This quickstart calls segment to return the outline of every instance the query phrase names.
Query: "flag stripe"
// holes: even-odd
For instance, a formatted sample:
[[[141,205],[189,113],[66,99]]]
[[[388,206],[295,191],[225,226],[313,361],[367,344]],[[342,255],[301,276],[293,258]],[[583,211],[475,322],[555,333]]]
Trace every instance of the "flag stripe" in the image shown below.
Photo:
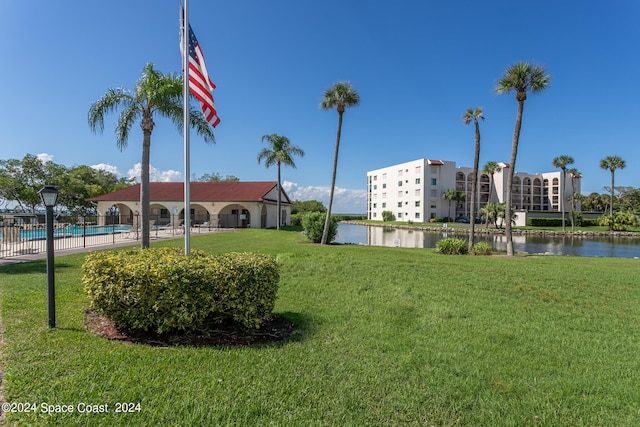
[[[216,109],[212,93],[216,86],[211,80],[206,67],[203,53],[194,33],[188,24],[189,33],[188,38],[189,64],[189,89],[191,93],[200,103],[203,114],[208,123],[215,128],[220,122]],[[182,51],[182,42],[181,45],[181,53],[184,54]]]

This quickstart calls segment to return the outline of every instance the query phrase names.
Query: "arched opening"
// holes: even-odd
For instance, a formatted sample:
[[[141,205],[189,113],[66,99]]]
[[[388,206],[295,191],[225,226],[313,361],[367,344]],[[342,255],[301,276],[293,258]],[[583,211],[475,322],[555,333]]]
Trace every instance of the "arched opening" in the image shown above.
[[[224,228],[246,228],[250,227],[251,221],[251,216],[249,210],[244,206],[240,204],[232,204],[227,206],[226,206],[220,211],[218,215],[219,227]]]

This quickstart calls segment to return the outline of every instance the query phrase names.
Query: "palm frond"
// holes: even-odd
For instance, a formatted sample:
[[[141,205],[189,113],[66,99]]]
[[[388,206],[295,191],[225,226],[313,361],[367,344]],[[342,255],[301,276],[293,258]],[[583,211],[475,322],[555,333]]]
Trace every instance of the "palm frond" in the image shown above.
[[[105,115],[116,111],[121,107],[127,108],[127,105],[134,102],[134,98],[129,91],[123,88],[110,88],[103,96],[90,106],[88,114],[88,121],[90,128],[93,132],[100,133],[104,132],[104,119]]]
[[[360,99],[358,92],[355,90],[349,82],[336,82],[333,86],[326,90],[320,105],[321,109],[331,109],[335,107],[350,107],[359,105]]]

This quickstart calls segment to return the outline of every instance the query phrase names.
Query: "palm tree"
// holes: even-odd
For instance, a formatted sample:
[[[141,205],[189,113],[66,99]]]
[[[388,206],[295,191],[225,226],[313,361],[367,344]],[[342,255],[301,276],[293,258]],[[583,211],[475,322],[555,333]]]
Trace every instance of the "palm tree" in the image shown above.
[[[453,189],[448,189],[442,194],[442,198],[449,201],[449,207],[448,211],[449,215],[449,219],[451,219],[450,212],[451,214],[451,202],[454,201],[458,202],[459,201],[464,200],[465,196],[463,192],[460,192]]]
[[[343,116],[346,107],[358,106],[360,99],[358,92],[347,82],[338,82],[325,91],[320,107],[325,110],[329,110],[336,107],[339,116],[334,157],[331,187],[329,200],[321,244],[327,244],[330,221],[335,185],[340,141]]]
[[[143,134],[142,153],[141,188],[140,186],[142,233],[141,248],[149,248],[149,233],[150,229],[149,216],[150,211],[149,178],[151,135],[155,125],[153,118],[156,113],[169,119],[181,130],[183,125],[183,83],[182,76],[161,73],[154,68],[153,64],[149,63],[143,68],[141,77],[135,85],[133,93],[123,88],[110,88],[101,98],[91,105],[88,114],[88,123],[93,132],[103,133],[104,127],[104,118],[106,114],[120,110],[119,118],[116,124],[116,144],[121,151],[127,147],[129,134],[134,123],[139,119]],[[208,142],[215,143],[215,138],[212,130],[202,115],[200,111],[190,107],[190,126]]]
[[[574,159],[570,156],[566,155],[562,155],[553,159],[552,164],[553,166],[562,170],[562,182],[560,190],[560,207],[562,214],[562,232],[566,231],[565,224],[565,207],[564,205],[566,181],[567,169],[567,165],[574,163]]]
[[[507,255],[513,256],[512,221],[512,211],[511,206],[512,184],[516,163],[517,153],[523,113],[524,103],[527,98],[527,92],[537,93],[547,88],[550,80],[550,76],[546,74],[543,66],[536,65],[532,65],[526,62],[519,62],[507,68],[504,75],[499,79],[495,90],[500,94],[504,93],[515,92],[518,105],[517,115],[512,143],[512,151],[507,180],[506,203],[505,211],[506,215],[505,221],[506,225],[505,233],[507,238]]]
[[[490,203],[492,200],[494,181],[494,174],[501,171],[501,166],[497,162],[493,161],[488,161],[483,167],[482,172],[489,175],[490,179],[490,185],[489,198],[487,202]]]
[[[478,196],[478,175],[479,167],[480,145],[480,129],[478,119],[484,120],[483,111],[482,107],[479,107],[474,110],[470,108],[464,113],[462,117],[465,125],[469,125],[472,121],[475,126],[475,140],[474,159],[473,174],[474,178],[471,195],[470,218],[470,223],[471,225],[469,239],[469,252],[473,249],[475,233],[475,219],[476,215],[475,208],[475,203]]]
[[[257,158],[259,163],[264,159],[267,168],[273,165],[277,165],[278,175],[278,180],[277,219],[277,228],[279,231],[281,224],[281,164],[287,165],[296,168],[295,164],[292,157],[295,155],[304,156],[304,151],[295,145],[292,145],[287,137],[282,136],[275,134],[271,134],[262,136],[262,141],[266,141],[270,144],[270,148],[263,148],[259,153]]]
[[[608,156],[600,161],[600,166],[602,169],[606,169],[610,170],[611,174],[611,186],[610,190],[611,194],[610,203],[610,214],[609,229],[613,231],[613,211],[614,193],[615,189],[614,184],[614,177],[616,169],[624,169],[626,165],[625,161],[621,157],[617,156]]]
[[[572,168],[565,171],[571,176],[571,182],[572,192],[569,198],[571,203],[571,222],[572,232],[574,231],[575,221],[575,206],[576,200],[582,200],[577,197],[575,190],[575,179],[582,178],[579,172],[576,168]]]

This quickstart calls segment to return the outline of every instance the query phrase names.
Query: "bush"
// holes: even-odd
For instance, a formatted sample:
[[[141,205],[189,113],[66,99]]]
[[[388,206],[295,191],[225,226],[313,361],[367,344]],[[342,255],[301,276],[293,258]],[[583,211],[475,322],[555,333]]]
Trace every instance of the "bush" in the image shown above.
[[[640,219],[633,212],[627,211],[621,211],[614,214],[612,230],[617,231],[625,231],[630,228],[634,228],[640,226]],[[598,224],[601,226],[610,226],[610,217],[607,215],[602,215],[598,220]]]
[[[526,226],[554,227],[562,227],[562,218],[528,218]]]
[[[232,253],[213,255],[194,250],[191,255],[183,255],[179,249],[164,248],[114,252],[95,252],[88,255],[83,266],[83,283],[91,308],[115,322],[118,328],[128,331],[159,333],[195,332],[206,330],[210,325],[230,320],[236,321],[249,328],[257,328],[270,315],[275,302],[279,278],[278,268],[274,259],[266,255],[254,253]]]
[[[387,222],[394,221],[395,217],[392,211],[390,211],[386,210],[388,211],[383,211],[382,214],[383,221]]]
[[[468,254],[468,242],[460,238],[444,238],[446,239],[439,240],[436,244],[436,251],[440,253],[447,254]]]
[[[290,225],[293,226],[301,226],[302,224],[302,219],[304,215],[303,213],[298,213],[294,214],[291,214],[290,219]]]
[[[315,243],[321,243],[326,217],[326,213],[316,212],[306,213],[302,220],[302,224],[306,237]],[[335,217],[331,217],[330,220],[327,243],[330,243],[336,238],[338,226]]]
[[[492,255],[493,251],[493,249],[491,245],[485,242],[478,242],[473,248],[473,255]]]

